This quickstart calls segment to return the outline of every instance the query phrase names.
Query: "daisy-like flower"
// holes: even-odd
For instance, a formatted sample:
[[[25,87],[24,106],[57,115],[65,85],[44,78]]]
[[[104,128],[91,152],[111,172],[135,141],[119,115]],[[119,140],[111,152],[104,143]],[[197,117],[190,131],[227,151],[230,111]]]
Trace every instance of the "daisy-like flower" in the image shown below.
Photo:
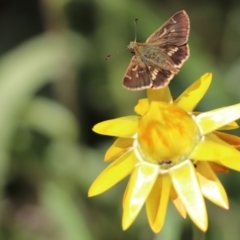
[[[124,230],[132,224],[145,202],[147,215],[150,226],[155,233],[159,232],[163,225],[170,197],[178,211],[184,219],[188,215],[197,226],[203,231],[207,230],[208,223],[204,197],[223,208],[228,209],[228,199],[225,191],[215,172],[227,172],[228,168],[240,171],[240,153],[237,149],[240,145],[240,137],[217,131],[237,128],[238,126],[234,121],[240,118],[240,104],[225,107],[202,113],[192,112],[207,90],[211,82],[212,75],[207,73],[185,90],[177,99],[173,100],[168,87],[158,90],[147,90],[148,98],[139,100],[135,108],[136,116],[128,116],[102,122],[95,125],[92,130],[100,134],[118,137],[105,154],[105,161],[114,160],[94,181],[89,190],[89,196],[97,195],[105,191],[127,176],[131,175],[123,199],[123,211],[122,226]]]

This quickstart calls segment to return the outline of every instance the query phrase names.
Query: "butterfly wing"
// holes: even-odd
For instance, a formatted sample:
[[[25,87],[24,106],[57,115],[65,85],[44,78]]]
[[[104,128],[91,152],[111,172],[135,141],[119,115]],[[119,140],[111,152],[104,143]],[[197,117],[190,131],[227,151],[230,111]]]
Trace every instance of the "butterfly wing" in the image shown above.
[[[133,90],[139,90],[143,89],[150,88],[152,83],[151,79],[149,75],[149,71],[146,64],[143,63],[137,56],[133,56],[128,67],[126,72],[124,76],[123,82],[123,86],[128,89]]]
[[[189,48],[187,44],[185,44],[181,46],[166,46],[162,48],[161,49],[159,53],[160,55],[161,53],[162,57],[168,61],[168,63],[171,63],[172,67],[176,69],[180,69],[183,64],[188,58],[190,54]]]
[[[140,90],[150,88],[161,88],[166,86],[172,78],[173,77],[175,73],[172,72],[172,71],[160,69],[160,68],[149,65],[144,63],[139,59],[135,56],[133,56],[128,67],[123,80],[123,86],[128,89],[133,90]]]
[[[151,77],[152,83],[152,88],[158,89],[164,87],[169,84],[169,82],[173,79],[174,75],[178,73],[180,68],[187,59],[189,56],[189,49],[187,44],[178,47],[174,46],[167,46],[156,53],[155,60],[155,64],[153,64],[153,63],[149,65],[153,69],[152,72],[156,74],[151,74],[152,78]],[[148,61],[146,58],[146,65]],[[160,61],[158,60],[161,59]]]
[[[170,81],[173,77],[175,74],[171,71],[162,69],[158,69],[158,72],[156,77],[153,81],[152,79],[152,88],[155,89],[159,89],[164,87],[168,85]]]
[[[164,46],[168,45],[173,46],[180,46],[186,44],[188,40],[190,28],[190,22],[189,18],[187,14],[184,10],[182,10],[173,15],[173,16],[158,29],[145,41],[148,43],[153,43],[163,47]]]
[[[162,88],[168,85],[168,84],[173,77],[173,76],[177,73],[169,70],[168,70],[152,66],[148,66],[149,74],[151,81],[151,88],[157,89]]]
[[[143,44],[134,42],[134,45],[130,47],[136,55],[131,60],[123,80],[124,87],[131,90],[139,90],[149,88],[154,88],[156,89],[165,87],[179,70],[179,69],[189,56],[189,49],[187,44],[190,28],[190,22],[187,14],[184,10],[179,12],[174,15],[147,39],[146,43]]]
[[[185,11],[180,11],[175,14],[157,30],[147,39],[146,43],[154,45],[159,47],[159,51],[155,51],[156,55],[153,57],[157,60],[158,59],[164,61],[157,65],[160,69],[157,76],[155,80],[153,80],[152,88],[160,88],[167,85],[176,73],[178,73],[179,69],[188,58],[190,53],[189,52],[189,48],[187,44],[190,28],[190,23],[188,15]]]

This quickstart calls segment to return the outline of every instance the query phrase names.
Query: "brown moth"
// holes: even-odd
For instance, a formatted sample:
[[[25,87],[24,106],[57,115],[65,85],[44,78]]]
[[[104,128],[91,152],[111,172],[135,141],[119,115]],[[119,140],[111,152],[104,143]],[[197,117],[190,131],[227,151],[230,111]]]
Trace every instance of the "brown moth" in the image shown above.
[[[183,10],[176,13],[147,39],[145,43],[141,43],[134,41],[129,43],[128,48],[134,55],[131,60],[123,79],[123,86],[130,90],[140,90],[149,88],[158,89],[167,86],[174,75],[178,73],[180,68],[189,56],[189,48],[187,44],[190,28],[190,23],[189,18],[186,12]]]

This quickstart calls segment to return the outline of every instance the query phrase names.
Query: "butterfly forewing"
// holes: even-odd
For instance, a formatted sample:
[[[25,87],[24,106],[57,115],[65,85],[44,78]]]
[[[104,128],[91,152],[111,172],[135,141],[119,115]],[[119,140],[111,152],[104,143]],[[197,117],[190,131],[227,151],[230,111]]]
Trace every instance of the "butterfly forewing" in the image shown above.
[[[147,39],[146,43],[130,42],[128,48],[136,55],[131,60],[123,80],[124,87],[131,90],[139,90],[149,88],[164,88],[170,81],[174,75],[178,73],[180,68],[189,56],[189,49],[187,44],[190,28],[190,22],[187,13],[184,11],[180,11],[175,14]]]
[[[145,41],[148,43],[154,43],[163,46],[167,45],[171,45],[180,46],[187,43],[188,38],[190,29],[190,23],[189,18],[186,12],[185,11],[182,11],[178,12],[174,15],[157,30]]]

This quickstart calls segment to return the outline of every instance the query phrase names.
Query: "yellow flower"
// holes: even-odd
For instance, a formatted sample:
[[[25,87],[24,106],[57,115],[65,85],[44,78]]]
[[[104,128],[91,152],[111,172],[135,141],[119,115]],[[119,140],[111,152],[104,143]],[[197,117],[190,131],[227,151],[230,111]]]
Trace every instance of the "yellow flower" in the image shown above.
[[[128,116],[102,122],[94,126],[93,131],[101,134],[119,137],[105,153],[105,161],[115,160],[98,177],[89,189],[89,196],[97,195],[105,191],[127,176],[131,175],[123,199],[123,211],[122,226],[125,231],[135,219],[145,202],[149,224],[154,232],[159,232],[163,225],[169,199],[170,197],[179,213],[185,218],[187,214],[202,231],[206,231],[208,224],[204,197],[223,208],[228,209],[228,199],[226,193],[215,172],[227,172],[229,168],[240,171],[240,154],[237,149],[240,145],[240,137],[217,131],[237,128],[238,126],[234,121],[240,118],[240,104],[225,107],[202,113],[192,112],[207,90],[211,82],[212,75],[207,73],[185,90],[177,99],[173,100],[168,87],[158,90],[147,90],[148,98],[139,100],[134,110],[139,116]]]

